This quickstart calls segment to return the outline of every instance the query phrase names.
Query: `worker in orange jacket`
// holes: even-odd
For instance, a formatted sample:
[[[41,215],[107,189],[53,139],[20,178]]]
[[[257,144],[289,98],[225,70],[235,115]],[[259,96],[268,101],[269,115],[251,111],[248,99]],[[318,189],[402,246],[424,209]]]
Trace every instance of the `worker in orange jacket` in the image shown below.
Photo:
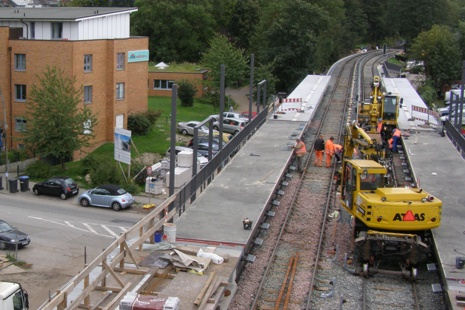
[[[392,136],[393,140],[392,144],[393,142],[392,150],[393,152],[397,152],[398,151],[397,148],[398,141],[400,140],[401,135],[401,131],[397,128],[396,127],[393,131],[393,135]]]
[[[327,141],[326,139],[325,146],[326,165],[327,169],[328,168],[331,166],[332,157],[333,157],[335,152],[334,143],[334,138],[332,135]]]
[[[294,147],[297,161],[298,170],[301,172],[303,171],[303,160],[306,153],[307,152],[305,143],[300,139],[296,139],[296,143]]]

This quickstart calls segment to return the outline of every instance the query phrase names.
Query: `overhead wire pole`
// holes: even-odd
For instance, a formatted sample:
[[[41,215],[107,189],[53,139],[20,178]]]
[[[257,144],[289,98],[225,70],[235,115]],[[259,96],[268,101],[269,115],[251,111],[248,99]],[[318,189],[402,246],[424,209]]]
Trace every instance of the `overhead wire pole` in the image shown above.
[[[462,120],[463,114],[464,96],[464,92],[465,74],[465,61],[463,61],[462,66],[463,64],[462,71],[461,92],[460,93],[460,106],[458,111],[457,109],[455,114],[459,114],[459,118],[458,125],[460,131],[463,124],[463,118]]]
[[[220,69],[220,104],[219,125],[219,150],[222,150],[223,146],[223,118],[224,106],[225,86],[225,68],[224,64],[221,64]],[[211,148],[212,146],[213,145],[208,146]]]
[[[253,95],[253,91],[254,73],[254,55],[252,52],[251,56],[250,65],[250,75],[249,94],[249,117],[248,115],[249,122],[251,121],[252,117],[252,113]]]
[[[3,115],[3,134],[5,138],[4,144],[5,146],[5,188],[8,189],[8,170],[9,166],[8,151],[7,135],[8,123],[7,125],[6,107],[4,97],[1,88],[0,89],[0,99],[2,103]],[[1,140],[4,137],[0,137]]]
[[[174,194],[175,171],[176,159],[176,149],[175,151],[176,143],[176,107],[177,89],[177,85],[173,83],[172,90],[171,113],[171,118],[170,141],[170,165],[169,188],[169,196]]]

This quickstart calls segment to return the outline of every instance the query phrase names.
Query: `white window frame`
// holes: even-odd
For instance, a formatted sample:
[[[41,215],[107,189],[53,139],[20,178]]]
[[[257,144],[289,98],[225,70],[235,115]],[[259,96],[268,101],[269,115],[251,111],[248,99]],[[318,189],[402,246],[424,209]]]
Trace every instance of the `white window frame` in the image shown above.
[[[84,57],[84,72],[92,72],[92,67],[93,59],[92,54],[85,54]]]
[[[62,39],[63,27],[63,23],[61,22],[52,22],[51,25],[51,38],[54,39]]]
[[[125,96],[125,83],[123,82],[119,82],[117,83],[116,84],[116,100],[124,100]]]
[[[91,85],[87,85],[85,86],[84,87],[84,92],[83,90],[84,96],[84,103],[89,104],[91,104],[93,100],[93,86]]]
[[[23,117],[15,117],[15,131],[18,132],[24,132],[26,129],[27,120]]]
[[[17,53],[19,54],[15,54],[15,71],[26,71],[26,54],[25,54]]]
[[[159,90],[171,90],[175,81],[173,80],[166,80],[154,79],[153,82],[153,88]]]
[[[24,84],[15,84],[14,87],[15,94],[14,95],[15,101],[20,102],[25,102],[27,97],[27,86]]]
[[[119,70],[124,70],[125,68],[125,53],[117,53],[117,62],[116,69]]]

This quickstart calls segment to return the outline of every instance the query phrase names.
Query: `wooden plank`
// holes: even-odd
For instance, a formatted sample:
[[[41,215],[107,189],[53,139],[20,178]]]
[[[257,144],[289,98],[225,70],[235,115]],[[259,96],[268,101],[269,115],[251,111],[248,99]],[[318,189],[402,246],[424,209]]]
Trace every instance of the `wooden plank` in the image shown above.
[[[201,310],[204,309],[206,305],[208,300],[214,291],[216,290],[215,287],[217,288],[217,282],[219,282],[219,281],[215,276],[215,278],[212,282],[207,291],[203,297],[201,302],[197,309]]]
[[[128,282],[123,288],[115,297],[115,298],[108,303],[105,307],[102,307],[102,310],[106,310],[113,309],[119,301],[123,295],[127,292],[132,284],[131,282]]]
[[[213,279],[216,275],[216,271],[212,271],[214,272],[211,272],[204,285],[201,289],[199,293],[193,303],[198,306],[199,306],[203,298]]]

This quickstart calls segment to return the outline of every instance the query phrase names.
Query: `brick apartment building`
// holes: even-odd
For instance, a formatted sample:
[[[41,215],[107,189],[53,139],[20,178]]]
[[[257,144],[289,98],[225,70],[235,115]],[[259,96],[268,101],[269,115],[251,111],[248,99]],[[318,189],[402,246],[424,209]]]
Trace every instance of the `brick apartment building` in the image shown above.
[[[88,106],[99,119],[94,131],[95,137],[92,142],[92,149],[106,142],[113,142],[114,127],[126,128],[128,113],[147,111],[148,45],[148,37],[130,37],[129,32],[130,14],[138,8],[123,8],[67,7],[65,8],[0,8],[0,89],[3,95],[7,122],[7,142],[10,148],[21,147],[21,133],[27,125],[26,112],[26,103],[33,84],[37,83],[37,75],[42,73],[48,66],[55,66],[63,70],[65,74],[76,77],[77,87],[83,87],[82,104]],[[4,109],[0,101],[0,125],[4,129],[3,118]]]

